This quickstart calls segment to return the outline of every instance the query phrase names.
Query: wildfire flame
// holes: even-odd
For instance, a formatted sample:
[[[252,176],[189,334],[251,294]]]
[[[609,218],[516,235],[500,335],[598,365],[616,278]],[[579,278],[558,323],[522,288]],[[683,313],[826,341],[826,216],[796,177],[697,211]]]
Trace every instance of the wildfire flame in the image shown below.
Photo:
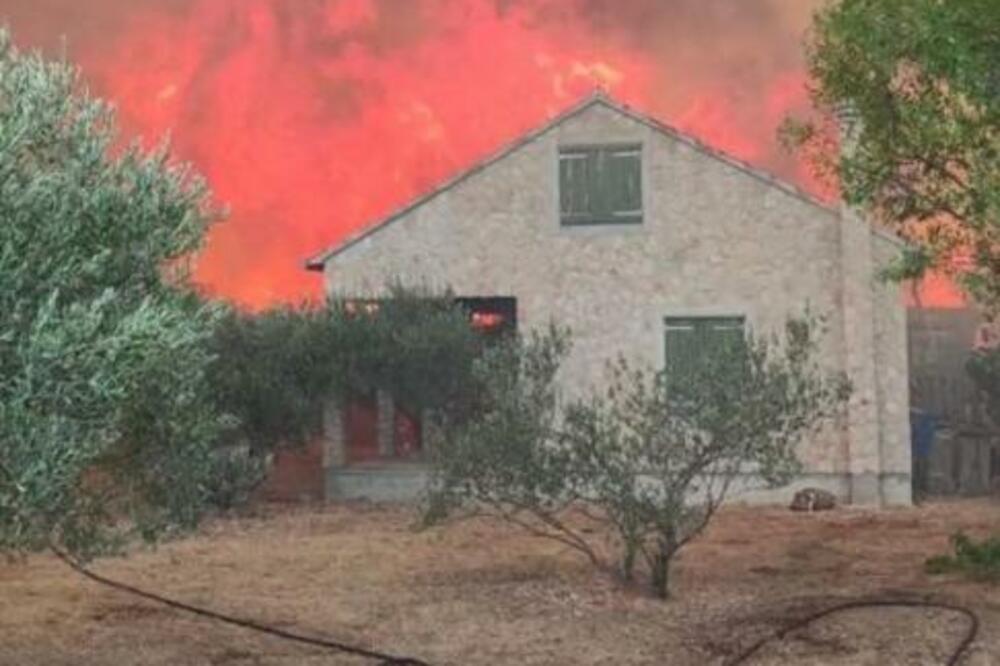
[[[252,308],[319,295],[321,280],[301,269],[303,259],[370,223],[554,115],[597,87],[726,151],[815,190],[806,168],[779,148],[774,134],[784,115],[808,109],[801,51],[801,38],[821,0],[628,0],[142,0],[0,0],[0,14],[23,46],[37,46],[80,63],[95,92],[116,102],[125,129],[153,141],[170,132],[178,156],[194,162],[232,213],[213,230],[196,266],[196,278],[208,291]]]

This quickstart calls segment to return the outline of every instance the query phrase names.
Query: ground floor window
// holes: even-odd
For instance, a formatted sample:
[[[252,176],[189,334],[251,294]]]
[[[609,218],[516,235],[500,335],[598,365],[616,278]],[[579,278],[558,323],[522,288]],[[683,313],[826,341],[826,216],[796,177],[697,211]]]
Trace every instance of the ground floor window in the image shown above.
[[[700,366],[726,346],[741,344],[745,341],[745,319],[741,316],[730,316],[726,317],[665,317],[665,369],[668,381],[683,381],[697,371]]]

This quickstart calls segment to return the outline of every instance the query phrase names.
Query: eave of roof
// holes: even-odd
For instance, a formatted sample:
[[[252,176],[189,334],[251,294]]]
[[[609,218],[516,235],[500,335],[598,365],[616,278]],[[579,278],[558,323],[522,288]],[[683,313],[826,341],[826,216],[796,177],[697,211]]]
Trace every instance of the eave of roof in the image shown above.
[[[324,265],[329,259],[361,241],[410,212],[456,186],[538,138],[568,119],[603,100],[605,95],[599,92],[587,97],[538,128],[523,135],[491,155],[477,162],[451,179],[445,182],[374,224],[363,229],[306,261],[306,270],[322,270]]]
[[[899,236],[893,232],[875,224],[870,224],[872,234],[882,239],[895,245],[901,249],[916,248],[915,244]]]
[[[489,167],[524,146],[536,140],[569,119],[596,105],[602,105],[654,130],[670,137],[706,155],[723,162],[790,195],[829,213],[837,215],[838,209],[812,195],[804,190],[768,172],[706,144],[694,137],[635,110],[609,97],[605,92],[598,90],[539,127],[525,134],[491,155],[477,162],[467,169],[379,221],[348,237],[339,243],[308,259],[305,263],[306,270],[321,271],[330,259],[362,241],[419,207],[427,203]],[[872,226],[874,232],[896,242],[901,242],[898,238]]]

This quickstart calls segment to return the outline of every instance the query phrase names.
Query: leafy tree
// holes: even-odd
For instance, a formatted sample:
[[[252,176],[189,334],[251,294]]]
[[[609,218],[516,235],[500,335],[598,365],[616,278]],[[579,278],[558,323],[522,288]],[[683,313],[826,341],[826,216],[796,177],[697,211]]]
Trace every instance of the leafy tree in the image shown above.
[[[329,397],[335,374],[329,317],[324,309],[310,306],[282,307],[258,313],[229,309],[215,327],[210,345],[215,359],[208,370],[214,397],[220,411],[235,416],[236,426],[227,432],[226,442],[232,445],[246,445],[257,454],[267,452],[280,445],[304,444],[322,429],[322,403]]]
[[[457,304],[450,291],[438,292],[425,287],[408,287],[396,280],[387,285],[384,296],[376,300],[362,301],[346,298],[332,298],[328,305],[329,336],[327,345],[333,352],[332,394],[342,400],[379,389],[389,392],[396,401],[415,414],[426,414],[441,424],[464,421],[472,415],[479,391],[472,366],[487,344],[487,339],[471,328],[468,313]]]
[[[565,482],[564,459],[555,443],[560,406],[556,384],[559,367],[570,349],[570,331],[552,326],[546,333],[532,332],[528,337],[518,336],[488,350],[474,364],[473,373],[483,392],[478,410],[474,418],[439,431],[439,441],[434,441],[432,478],[428,491],[425,520],[429,524],[440,522],[458,510],[468,508],[501,516],[537,535],[561,541],[585,553],[593,563],[599,564],[600,559],[594,550],[558,517],[573,503]]]
[[[218,411],[234,416],[235,425],[222,440],[228,453],[218,458],[223,481],[214,495],[216,505],[229,506],[246,497],[264,470],[253,461],[263,461],[274,448],[304,445],[322,432],[324,406],[331,400],[343,402],[383,389],[414,413],[427,414],[439,421],[468,418],[476,392],[472,386],[471,367],[485,340],[469,327],[468,315],[449,294],[407,287],[396,281],[388,284],[383,297],[372,301],[338,296],[323,306],[278,307],[258,314],[229,310],[216,326],[210,345],[214,358],[208,373]],[[252,455],[241,455],[244,448]]]
[[[563,403],[555,386],[559,365],[569,351],[569,333],[558,328],[510,343],[485,355],[477,367],[487,391],[482,413],[436,445],[435,472],[428,496],[426,519],[432,523],[466,511],[503,518],[541,537],[554,539],[586,555],[596,566],[608,566],[590,534],[595,523],[600,534],[611,532],[618,549],[619,572],[632,580],[638,558],[646,565],[653,591],[662,598],[669,594],[669,566],[676,554],[705,528],[737,479],[749,471],[771,486],[786,482],[798,468],[794,445],[839,409],[849,393],[846,378],[821,371],[815,363],[815,343],[808,320],[791,320],[785,338],[749,338],[722,345],[682,376],[632,367],[622,359],[612,366],[606,389],[587,398]]]
[[[817,168],[837,174],[845,200],[872,210],[878,219],[915,243],[916,250],[908,252],[893,274],[897,277],[914,277],[933,266],[955,272],[970,294],[990,311],[1000,309],[1000,4],[992,0],[839,0],[817,13],[807,49],[814,105],[828,118],[839,114],[853,126],[848,149],[841,155],[822,149],[831,143],[822,123],[791,123],[788,127],[791,139],[818,150],[810,151]]]
[[[186,167],[171,163],[165,147],[148,154],[137,144],[121,145],[109,106],[89,96],[73,66],[17,51],[5,31],[0,39],[0,272],[0,550],[17,553],[56,544],[83,558],[102,553],[135,532],[151,539],[169,529],[194,525],[203,509],[211,472],[213,447],[226,424],[213,407],[204,371],[211,359],[206,344],[218,315],[215,307],[203,304],[186,287],[185,258],[198,248],[213,213],[204,184]]]

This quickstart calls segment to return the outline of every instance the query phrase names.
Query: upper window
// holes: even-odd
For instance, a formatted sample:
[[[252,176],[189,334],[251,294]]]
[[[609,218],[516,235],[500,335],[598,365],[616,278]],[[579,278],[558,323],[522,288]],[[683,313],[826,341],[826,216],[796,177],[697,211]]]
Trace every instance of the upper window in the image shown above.
[[[560,148],[559,155],[560,217],[562,225],[619,224],[637,224],[642,222],[641,146],[637,144],[620,145],[577,146]]]

